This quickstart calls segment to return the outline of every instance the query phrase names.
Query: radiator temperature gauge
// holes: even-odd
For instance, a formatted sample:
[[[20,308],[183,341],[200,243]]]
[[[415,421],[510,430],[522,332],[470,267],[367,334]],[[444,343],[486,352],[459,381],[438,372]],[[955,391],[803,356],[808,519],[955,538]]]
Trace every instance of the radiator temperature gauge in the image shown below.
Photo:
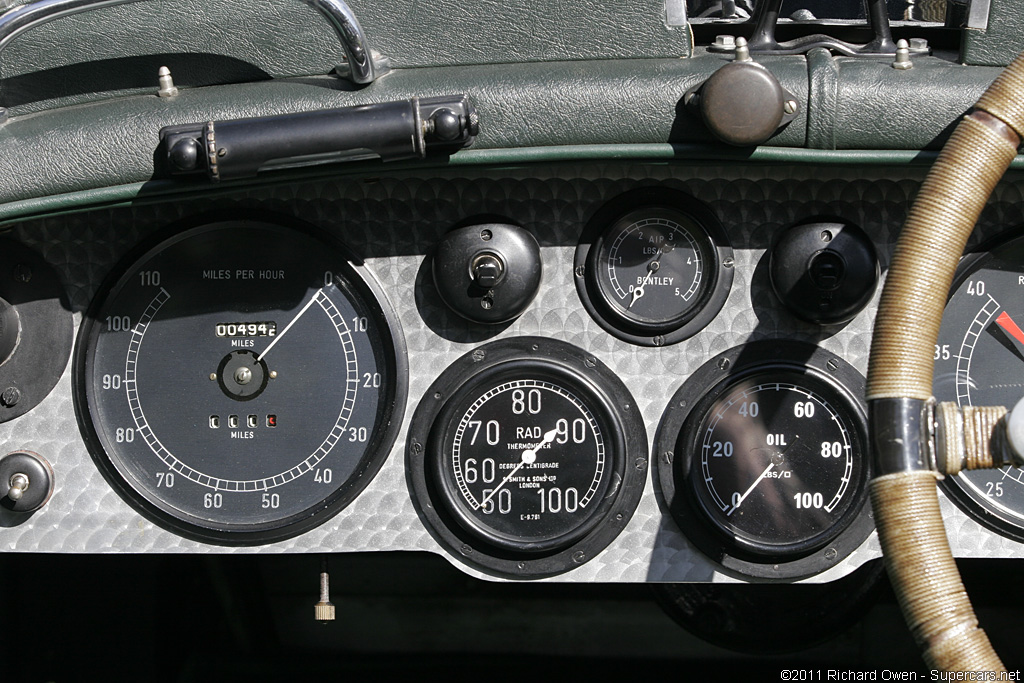
[[[863,507],[867,468],[864,413],[858,397],[864,381],[852,367],[815,347],[765,342],[734,348],[700,368],[675,396],[659,433],[659,452],[672,453],[673,466],[660,469],[661,482],[677,522],[702,551],[728,567],[754,576],[788,578],[820,572],[857,546],[870,530],[870,524],[854,525]],[[842,534],[856,525],[851,539]]]
[[[504,574],[531,576],[556,573],[584,563],[618,534],[637,505],[646,469],[646,437],[639,411],[622,383],[597,359],[567,344],[540,338],[523,338],[487,344],[459,360],[435,382],[414,418],[409,447],[410,468],[420,508],[443,541],[469,561]]]

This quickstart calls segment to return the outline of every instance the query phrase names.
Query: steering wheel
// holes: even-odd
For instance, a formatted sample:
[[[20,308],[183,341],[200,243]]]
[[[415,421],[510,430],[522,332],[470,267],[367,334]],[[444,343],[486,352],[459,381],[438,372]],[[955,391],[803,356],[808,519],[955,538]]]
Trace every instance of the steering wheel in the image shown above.
[[[928,175],[908,215],[893,254],[875,323],[868,374],[867,395],[876,477],[871,483],[871,498],[887,571],[905,618],[930,668],[949,670],[1003,670],[1003,666],[978,623],[950,551],[940,513],[936,488],[937,473],[929,466],[924,449],[929,418],[925,412],[932,394],[933,353],[946,298],[935,294],[947,292],[967,240],[992,191],[1015,156],[1024,134],[1024,53],[1000,74],[954,131]]]

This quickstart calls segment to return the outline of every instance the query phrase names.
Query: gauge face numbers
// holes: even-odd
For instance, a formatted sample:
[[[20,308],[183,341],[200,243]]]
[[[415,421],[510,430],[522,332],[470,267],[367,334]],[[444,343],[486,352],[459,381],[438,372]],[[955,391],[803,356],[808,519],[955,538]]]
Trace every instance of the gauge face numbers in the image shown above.
[[[499,575],[529,578],[558,574],[583,565],[616,538],[638,505],[646,476],[647,446],[642,417],[626,387],[601,361],[570,344],[545,338],[523,337],[491,342],[458,359],[433,383],[414,414],[407,441],[407,465],[418,510],[437,540],[461,560]]]
[[[634,343],[653,346],[673,343],[691,336],[708,324],[721,308],[728,294],[732,278],[732,252],[715,217],[704,207],[691,198],[675,193],[646,189],[625,194],[607,205],[592,219],[576,252],[577,286],[584,304],[603,327],[621,338]]]
[[[196,228],[159,243],[127,267],[98,298],[81,331],[76,366],[76,407],[96,460],[130,501],[176,530],[201,539],[231,543],[266,542],[305,531],[340,509],[373,477],[394,438],[386,427],[406,386],[397,353],[402,343],[370,280],[355,270],[338,249],[303,231],[264,223],[235,221]]]
[[[484,540],[523,550],[541,551],[566,545],[587,532],[594,511],[609,485],[610,466],[604,428],[587,405],[572,390],[552,381],[533,379],[514,379],[478,387],[461,401],[453,424],[442,445],[441,478],[452,495],[446,497],[453,512]]]
[[[1018,238],[964,259],[954,283],[945,311],[935,351],[934,394],[939,401],[954,401],[961,406],[1001,405],[1011,408],[1024,396],[1024,273],[1024,239]],[[965,471],[954,477],[946,477],[943,483],[957,502],[982,523],[1018,540],[1024,541],[1024,470],[1009,467],[998,470]]]
[[[855,450],[854,436],[848,420],[815,383],[792,373],[777,372],[756,375],[736,383],[722,396],[711,403],[697,430],[700,476],[691,478],[695,493],[708,517],[722,532],[755,549],[782,554],[802,552],[820,545],[821,538],[831,533],[853,501],[851,482],[859,475],[860,453]]]
[[[655,441],[655,452],[665,454],[659,461],[658,480],[674,520],[683,532],[704,554],[740,575],[762,578],[795,579],[823,572],[856,549],[874,528],[865,505],[869,467],[865,451],[867,424],[861,398],[865,380],[855,369],[825,350],[803,343],[773,340],[748,343],[723,352],[696,370],[673,397],[663,417]]]

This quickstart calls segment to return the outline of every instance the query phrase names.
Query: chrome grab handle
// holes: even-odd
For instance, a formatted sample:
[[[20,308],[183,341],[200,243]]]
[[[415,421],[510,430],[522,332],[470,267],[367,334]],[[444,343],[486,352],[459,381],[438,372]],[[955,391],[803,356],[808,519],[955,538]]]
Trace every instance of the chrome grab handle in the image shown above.
[[[348,61],[349,71],[348,76],[355,84],[368,84],[387,71],[386,59],[373,57],[365,34],[354,14],[344,0],[299,0],[319,11],[330,24],[339,38]],[[13,9],[0,16],[0,52],[18,35],[52,20],[85,12],[93,9],[139,2],[145,0],[38,0]]]

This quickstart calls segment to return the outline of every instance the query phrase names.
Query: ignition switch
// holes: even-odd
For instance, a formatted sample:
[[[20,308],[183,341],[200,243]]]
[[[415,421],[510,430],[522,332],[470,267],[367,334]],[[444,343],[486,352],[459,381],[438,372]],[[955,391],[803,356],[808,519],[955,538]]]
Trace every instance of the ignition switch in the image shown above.
[[[521,227],[504,223],[485,223],[456,229],[445,235],[435,248],[432,267],[434,280],[442,299],[457,314],[472,321],[487,324],[495,324],[509,321],[521,315],[536,295],[540,282],[541,266],[539,245],[533,235]]]
[[[794,315],[806,321],[818,324],[840,324],[851,320],[867,305],[875,291],[879,276],[879,264],[871,241],[860,228],[848,222],[819,220],[793,226],[782,233],[771,252],[769,269],[772,286],[777,296]]]

